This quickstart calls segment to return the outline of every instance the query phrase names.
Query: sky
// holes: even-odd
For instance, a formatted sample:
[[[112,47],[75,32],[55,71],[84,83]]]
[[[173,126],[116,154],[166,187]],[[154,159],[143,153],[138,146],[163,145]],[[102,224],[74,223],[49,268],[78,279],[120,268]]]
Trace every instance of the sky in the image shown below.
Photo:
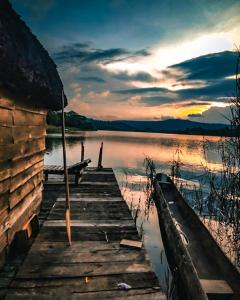
[[[203,122],[225,123],[229,112],[229,100],[234,95],[235,87],[234,75],[236,67],[236,49],[240,44],[240,0],[94,0],[90,1],[80,0],[10,0],[14,8],[35,34],[54,60],[62,79],[69,104],[67,109],[92,118],[108,120],[160,120],[170,118],[180,118]]]

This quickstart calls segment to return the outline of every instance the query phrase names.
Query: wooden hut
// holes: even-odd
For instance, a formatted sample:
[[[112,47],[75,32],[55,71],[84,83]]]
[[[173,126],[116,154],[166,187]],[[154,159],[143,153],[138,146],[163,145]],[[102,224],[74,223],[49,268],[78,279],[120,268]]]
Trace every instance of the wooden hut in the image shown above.
[[[48,53],[13,9],[10,3],[6,0],[1,0],[0,7],[0,127],[0,265],[3,263],[12,243],[21,231],[31,235],[31,222],[38,214],[42,196],[43,164],[45,146],[46,114],[49,109],[57,110],[61,108],[62,102],[62,92],[63,86],[54,63],[49,56]],[[65,96],[65,105],[68,102]]]

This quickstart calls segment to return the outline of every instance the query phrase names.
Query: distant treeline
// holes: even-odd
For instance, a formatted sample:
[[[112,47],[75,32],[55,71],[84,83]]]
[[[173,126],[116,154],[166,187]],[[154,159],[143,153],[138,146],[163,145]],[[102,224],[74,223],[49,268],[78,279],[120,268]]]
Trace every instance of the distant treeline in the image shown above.
[[[80,130],[94,130],[93,126],[88,120],[85,116],[82,116],[72,111],[65,113],[65,123],[66,127],[67,127]],[[47,124],[50,125],[58,127],[62,126],[61,125],[61,118],[62,120],[61,114],[60,112],[50,111],[49,111],[47,115]]]
[[[80,115],[73,111],[65,112],[65,117],[66,127],[70,130],[104,130],[117,131],[140,132],[165,133],[175,133],[180,134],[199,135],[222,136],[232,136],[236,135],[236,130],[231,129],[229,125],[223,124],[201,123],[188,120],[178,119],[171,119],[155,121],[145,121],[123,120],[107,121],[91,119],[84,116]],[[61,124],[61,113],[59,112],[50,111],[47,116],[48,132],[59,132]]]

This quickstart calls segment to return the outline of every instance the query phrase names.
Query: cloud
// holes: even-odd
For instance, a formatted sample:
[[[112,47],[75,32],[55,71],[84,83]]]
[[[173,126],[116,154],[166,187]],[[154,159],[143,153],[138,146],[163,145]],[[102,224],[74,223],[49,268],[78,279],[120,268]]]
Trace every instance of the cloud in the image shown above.
[[[191,101],[193,102],[182,103],[181,106],[184,107],[200,106],[209,106],[212,104],[209,102],[201,102],[197,101],[195,102]]]
[[[193,80],[212,80],[214,81],[218,79],[222,79],[229,76],[233,75],[235,71],[236,62],[237,56],[235,52],[227,51],[218,53],[214,53],[202,56],[189,60],[185,61],[181,63],[170,66],[165,72],[170,72],[169,73],[173,72],[173,68],[181,71],[184,79]]]
[[[195,118],[197,117],[199,122],[216,123],[230,124],[228,120],[231,118],[231,111],[230,106],[223,107],[219,107],[213,106],[211,107],[198,116],[190,115],[189,116],[190,119]]]
[[[94,63],[109,64],[115,62],[133,58],[151,55],[147,50],[142,49],[138,51],[131,51],[124,48],[95,49],[88,43],[74,43],[69,45],[65,45],[58,51],[52,54],[52,56],[56,62],[61,64],[72,63],[91,63],[96,62]]]
[[[159,87],[152,87],[148,88],[136,88],[121,90],[117,90],[113,91],[113,93],[120,94],[141,94],[156,93],[165,93],[169,92],[169,90],[165,88]]]
[[[146,72],[138,72],[134,74],[130,74],[126,72],[120,72],[113,75],[113,78],[124,81],[134,81],[151,82],[156,81],[156,78],[155,78],[150,74]]]
[[[78,78],[80,81],[91,82],[103,83],[107,82],[103,79],[99,77],[90,76],[88,77],[78,77]]]

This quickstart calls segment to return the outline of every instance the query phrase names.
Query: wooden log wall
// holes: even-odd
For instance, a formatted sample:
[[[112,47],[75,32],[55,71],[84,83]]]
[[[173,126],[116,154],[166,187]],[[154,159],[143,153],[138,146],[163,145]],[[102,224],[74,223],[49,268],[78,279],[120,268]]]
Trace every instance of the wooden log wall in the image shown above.
[[[42,196],[43,164],[44,166],[43,157],[45,146],[46,122],[46,110],[41,110],[27,106],[12,100],[4,99],[0,98],[0,266],[4,262],[8,249],[14,238],[16,232],[20,231],[25,223],[35,214],[38,214]]]

